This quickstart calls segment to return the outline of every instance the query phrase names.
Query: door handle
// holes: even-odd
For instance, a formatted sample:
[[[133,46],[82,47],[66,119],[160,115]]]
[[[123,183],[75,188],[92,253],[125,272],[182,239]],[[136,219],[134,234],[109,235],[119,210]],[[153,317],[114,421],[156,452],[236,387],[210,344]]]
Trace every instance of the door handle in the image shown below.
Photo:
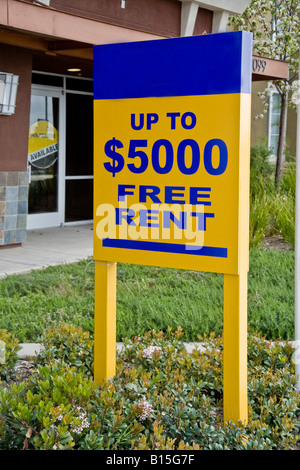
[[[28,184],[32,183],[31,182],[31,165],[29,165],[27,166],[28,180]]]

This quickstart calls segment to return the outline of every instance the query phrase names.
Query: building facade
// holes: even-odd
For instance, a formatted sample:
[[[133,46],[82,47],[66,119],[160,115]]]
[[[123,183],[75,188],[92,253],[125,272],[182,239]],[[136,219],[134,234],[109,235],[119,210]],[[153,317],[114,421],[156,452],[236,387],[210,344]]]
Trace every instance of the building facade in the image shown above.
[[[225,30],[228,14],[243,12],[250,0],[206,0],[35,0],[0,0],[0,99],[1,95],[1,75],[4,84],[9,75],[18,78],[18,83],[15,107],[12,114],[4,113],[0,103],[0,247],[22,244],[26,239],[26,230],[92,221],[93,214],[93,46],[100,44],[168,38],[190,35],[208,34]]]
[[[54,0],[48,1],[0,0],[0,72],[9,73],[19,77],[15,112],[10,115],[0,115],[0,247],[25,242],[27,229],[57,226],[67,223],[78,223],[91,220],[93,204],[93,45],[115,42],[136,41],[181,36],[181,2],[176,0]],[[211,33],[213,11],[198,8],[194,28],[194,34]]]

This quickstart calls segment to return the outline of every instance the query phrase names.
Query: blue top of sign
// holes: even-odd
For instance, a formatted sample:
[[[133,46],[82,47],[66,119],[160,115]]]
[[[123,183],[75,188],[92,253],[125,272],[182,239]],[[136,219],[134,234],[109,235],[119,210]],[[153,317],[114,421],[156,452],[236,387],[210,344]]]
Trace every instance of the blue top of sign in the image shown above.
[[[154,97],[200,95],[239,93],[251,93],[252,55],[252,34],[244,31],[206,35],[138,42],[94,46],[94,99],[112,99]]]

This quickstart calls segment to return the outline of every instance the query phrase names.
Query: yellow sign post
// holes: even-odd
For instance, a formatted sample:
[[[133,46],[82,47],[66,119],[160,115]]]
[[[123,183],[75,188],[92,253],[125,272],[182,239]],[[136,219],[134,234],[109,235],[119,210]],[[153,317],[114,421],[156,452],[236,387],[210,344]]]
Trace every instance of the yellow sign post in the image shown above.
[[[94,328],[95,332],[94,361],[95,365],[94,370],[94,380],[98,383],[115,375],[116,359],[116,263],[96,262],[95,265],[95,320]]]
[[[148,42],[99,46],[94,47],[95,74],[94,129],[95,158],[94,163],[94,257],[96,263],[95,286],[95,380],[99,382],[114,375],[116,350],[116,262],[121,262],[224,273],[224,420],[247,422],[247,283],[248,259],[250,119],[252,46],[252,37],[250,33],[238,32]]]

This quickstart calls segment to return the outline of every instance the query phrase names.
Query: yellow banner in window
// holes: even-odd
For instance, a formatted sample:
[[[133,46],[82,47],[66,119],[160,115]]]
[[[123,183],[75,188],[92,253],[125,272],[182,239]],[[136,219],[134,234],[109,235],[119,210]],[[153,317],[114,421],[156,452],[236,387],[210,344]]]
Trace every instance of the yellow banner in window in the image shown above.
[[[58,155],[58,132],[50,122],[43,120],[42,121],[38,121],[31,126],[29,130],[28,158],[28,162],[32,165],[36,167],[41,169],[48,168],[54,164],[57,159]]]

